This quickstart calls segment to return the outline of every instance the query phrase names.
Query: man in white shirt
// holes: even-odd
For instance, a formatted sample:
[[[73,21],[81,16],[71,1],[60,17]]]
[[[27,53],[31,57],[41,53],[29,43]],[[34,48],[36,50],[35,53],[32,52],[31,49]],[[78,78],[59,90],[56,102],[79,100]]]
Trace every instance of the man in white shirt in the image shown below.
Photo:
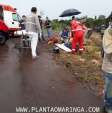
[[[32,7],[31,9],[31,13],[28,17],[27,15],[26,22],[26,30],[28,33],[28,35],[31,39],[31,45],[32,57],[33,59],[37,58],[36,48],[37,48],[38,38],[38,34],[39,34],[41,38],[41,29],[38,17],[37,12],[37,8],[36,7]]]

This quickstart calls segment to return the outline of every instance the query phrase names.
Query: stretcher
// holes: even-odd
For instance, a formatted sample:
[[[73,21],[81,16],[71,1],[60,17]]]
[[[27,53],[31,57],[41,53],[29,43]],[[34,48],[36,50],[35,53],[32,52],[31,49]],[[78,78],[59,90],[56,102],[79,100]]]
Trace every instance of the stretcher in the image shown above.
[[[31,39],[28,35],[28,33],[24,30],[19,30],[21,31],[16,31],[15,34],[15,36],[20,36],[20,41],[18,45],[18,48],[31,48]]]

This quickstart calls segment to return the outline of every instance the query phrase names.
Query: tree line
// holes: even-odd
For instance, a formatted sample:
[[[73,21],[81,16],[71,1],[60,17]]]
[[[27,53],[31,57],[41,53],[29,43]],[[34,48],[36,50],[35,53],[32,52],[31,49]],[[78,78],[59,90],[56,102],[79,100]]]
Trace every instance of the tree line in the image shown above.
[[[94,18],[88,17],[86,17],[85,25],[89,28],[95,29],[93,28],[103,25],[108,26],[108,24],[110,20],[103,15],[101,15],[98,17],[95,16]],[[71,20],[61,20],[56,19],[52,20],[52,26],[54,30],[58,31],[65,27],[69,27],[70,23]],[[80,17],[79,20],[81,20]]]

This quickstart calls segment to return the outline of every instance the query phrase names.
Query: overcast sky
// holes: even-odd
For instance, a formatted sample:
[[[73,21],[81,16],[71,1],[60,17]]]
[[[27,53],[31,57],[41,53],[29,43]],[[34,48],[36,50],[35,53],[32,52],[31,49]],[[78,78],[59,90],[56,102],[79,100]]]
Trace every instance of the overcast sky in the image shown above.
[[[19,13],[21,14],[21,15],[30,13],[30,10],[32,6],[35,6],[44,12],[44,16],[45,15],[51,18],[51,19],[58,18],[58,17],[61,13],[62,12],[66,9],[73,8],[80,10],[83,13],[80,15],[79,16],[87,15],[91,17],[100,15],[104,15],[108,16],[112,10],[112,0],[0,0],[0,4],[1,3],[9,4],[17,8]]]

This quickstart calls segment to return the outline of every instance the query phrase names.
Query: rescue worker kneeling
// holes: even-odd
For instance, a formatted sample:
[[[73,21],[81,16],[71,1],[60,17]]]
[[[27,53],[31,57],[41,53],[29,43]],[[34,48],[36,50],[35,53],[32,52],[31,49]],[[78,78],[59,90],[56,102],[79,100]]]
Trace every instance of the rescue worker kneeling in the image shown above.
[[[41,38],[41,29],[38,17],[37,12],[37,8],[36,7],[32,7],[31,12],[31,13],[28,17],[27,15],[26,22],[26,30],[28,34],[28,35],[31,39],[31,44],[32,58],[35,58],[33,59],[37,58],[36,48],[37,48],[38,38],[38,34],[39,34]]]

